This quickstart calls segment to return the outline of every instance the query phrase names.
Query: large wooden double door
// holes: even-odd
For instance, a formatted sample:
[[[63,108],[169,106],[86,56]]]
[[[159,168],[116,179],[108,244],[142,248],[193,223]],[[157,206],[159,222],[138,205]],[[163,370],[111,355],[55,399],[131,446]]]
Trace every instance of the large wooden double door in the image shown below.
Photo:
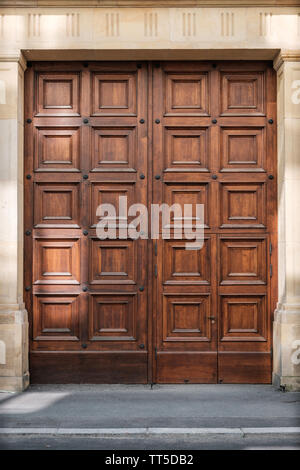
[[[31,381],[37,383],[85,383],[267,383],[271,381],[272,360],[271,347],[271,324],[277,296],[276,179],[276,90],[272,64],[261,62],[112,62],[66,63],[35,63],[26,71],[25,106],[25,297],[30,319],[30,359]],[[204,247],[199,250],[185,250],[186,238],[176,238],[173,230],[179,218],[171,213],[169,238],[132,239],[118,232],[125,219],[118,211],[120,196],[127,196],[127,204],[145,204],[149,210],[149,233],[151,204],[204,204]],[[112,204],[117,208],[116,238],[103,240],[96,237],[97,207],[101,204]],[[195,229],[196,217],[195,212],[190,219],[191,230]]]

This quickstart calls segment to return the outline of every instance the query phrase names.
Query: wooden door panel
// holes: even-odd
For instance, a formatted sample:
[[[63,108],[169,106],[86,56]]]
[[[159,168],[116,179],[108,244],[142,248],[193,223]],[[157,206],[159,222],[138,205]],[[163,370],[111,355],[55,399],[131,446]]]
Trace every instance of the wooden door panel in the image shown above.
[[[157,372],[156,379],[158,383],[217,383],[217,353],[215,352],[183,352],[162,352],[157,353]]]
[[[184,205],[192,204],[192,218],[190,221],[190,227],[186,228],[193,230],[197,223],[196,204],[203,204],[205,208],[209,207],[210,200],[209,199],[209,184],[206,182],[196,184],[191,182],[187,184],[183,184],[183,182],[171,183],[164,180],[163,197],[163,203],[170,205],[168,206],[178,205],[180,209],[180,213],[171,212],[170,217],[170,222],[168,221],[162,224],[162,232],[169,228],[174,230],[179,223],[183,223],[184,219]],[[209,212],[207,209],[204,213],[204,222],[206,227],[209,228]]]
[[[166,128],[164,137],[166,148],[165,153],[164,172],[174,172],[189,171],[193,172],[197,171],[204,172],[208,172],[209,158],[209,151],[208,147],[209,143],[209,128],[181,128],[183,129],[177,128]]]
[[[36,105],[35,116],[71,116],[69,115],[76,116],[80,115],[80,96],[81,78],[79,72],[70,72],[66,71],[62,72],[56,72],[48,71],[46,72],[40,72],[35,75],[36,85]]]
[[[130,73],[102,73],[96,72],[91,75],[92,85],[92,96],[91,94],[92,110],[91,115],[95,116],[100,115],[136,115],[137,107],[137,102],[136,98],[137,94],[136,72]]]
[[[200,250],[187,250],[185,245],[187,241],[172,239],[163,241],[163,258],[162,262],[163,266],[163,281],[164,285],[209,285],[211,281],[210,265],[211,249],[211,240],[207,236],[204,241],[204,247]]]
[[[79,342],[79,315],[78,296],[70,295],[66,296],[44,295],[38,295],[34,297],[33,337],[35,341],[52,342],[62,342],[64,341]]]
[[[92,127],[92,171],[104,171],[111,172],[116,171],[129,172],[136,171],[136,160],[137,145],[136,127],[110,127],[112,128],[102,127],[98,128]]]
[[[141,351],[136,355],[131,352],[104,352],[97,355],[97,360],[95,360],[95,352],[80,354],[72,352],[64,352],[47,354],[46,352],[37,351],[31,358],[31,379],[32,383],[46,384],[53,383],[57,383],[61,384],[70,383],[102,384],[107,383],[111,384],[130,383],[137,384],[144,383],[145,370],[147,367],[147,353]],[[130,364],[130,379],[128,379],[128,372]]]
[[[219,383],[264,384],[271,383],[272,379],[271,375],[272,367],[272,359],[269,353],[258,353],[254,352],[246,353],[241,352],[237,353],[231,352],[219,352],[218,357]]]
[[[182,347],[185,350],[185,342],[198,342],[200,341],[207,342],[211,341],[210,304],[210,295],[178,295],[165,293],[163,299],[163,313],[162,317],[163,327],[163,346],[164,350],[171,349],[174,342],[176,342],[176,348]],[[189,347],[193,347],[190,343]]]
[[[246,342],[267,342],[268,336],[267,328],[268,324],[266,302],[266,295],[245,295],[221,295],[220,322],[220,341],[223,349],[226,349],[228,343],[244,343],[238,345],[238,348],[244,348]],[[230,349],[236,347],[231,344]]]
[[[54,171],[73,172],[80,171],[80,127],[76,126],[68,126],[60,127],[49,126],[45,127],[35,127],[35,152],[34,157],[35,163],[34,167],[35,171]]]
[[[220,237],[220,285],[267,285],[267,264],[268,260],[267,253],[267,238],[231,238],[227,237]]]
[[[248,127],[243,128],[239,127],[220,127],[220,154],[221,160],[220,171],[225,172],[245,172],[249,173],[254,172],[264,172],[266,167],[266,154],[265,131],[264,127]]]
[[[79,228],[80,224],[79,191],[80,193],[79,183],[67,183],[37,182],[34,186],[34,226],[37,228],[59,228],[63,227],[68,228]]]
[[[53,239],[40,239],[36,238],[34,241],[34,260],[33,283],[36,284],[80,284],[80,239],[70,239],[65,240],[61,238]]]
[[[227,183],[220,183],[220,214],[221,222],[220,227],[226,229],[244,228],[251,229],[262,229],[266,228],[266,194],[265,183],[261,182],[237,182]]]
[[[154,71],[153,122],[153,173],[161,178],[153,183],[153,199],[160,204],[204,204],[205,224],[205,244],[199,252],[185,250],[185,240],[169,239],[157,244],[156,310],[156,377],[159,382],[210,381],[262,383],[270,381],[271,362],[270,347],[271,312],[269,296],[271,283],[276,287],[276,281],[270,277],[270,247],[276,238],[276,230],[273,221],[275,214],[271,201],[277,198],[273,182],[276,166],[274,147],[274,129],[267,120],[271,117],[275,123],[274,92],[274,74],[266,63],[209,63],[162,63]],[[171,216],[171,226],[179,219]],[[198,357],[205,358],[205,365]],[[208,323],[202,323],[205,315]],[[206,303],[199,299],[210,299]]]
[[[209,115],[208,78],[207,73],[197,73],[180,74],[178,69],[177,73],[166,72],[165,77],[165,101],[166,105],[165,110],[165,115],[191,115]]]
[[[134,240],[104,240],[100,241],[97,237],[90,239],[90,258],[89,262],[90,270],[90,284],[95,284],[102,285],[107,284],[111,285],[116,284],[137,284],[137,252]]]
[[[252,72],[248,71],[243,72],[241,69],[241,71],[221,72],[220,82],[221,88],[221,107],[220,114],[223,115],[229,114],[234,115],[261,115],[265,114],[265,73],[262,71],[256,71]]]
[[[155,262],[157,266],[155,309],[156,378],[160,383],[213,382],[217,381],[217,342],[215,265],[211,264],[210,258],[215,256],[216,246],[216,239],[209,234],[215,218],[211,211],[214,203],[211,197],[211,171],[214,166],[214,145],[212,145],[213,134],[210,128],[210,114],[215,106],[209,92],[211,85],[210,68],[202,63],[175,63],[162,63],[160,67],[154,69],[153,123],[153,161],[154,175],[160,175],[160,179],[153,183],[153,194],[154,202],[171,205],[178,204],[181,209],[181,214],[171,213],[170,221],[171,233],[167,236],[168,224],[162,220],[162,232],[165,239],[158,242]],[[175,227],[184,222],[184,204],[193,204],[192,218],[188,222],[190,231],[194,230],[197,222],[196,204],[204,204],[204,221],[207,232],[203,250],[186,250],[187,231],[181,240],[173,236],[179,231]]]
[[[125,349],[125,342],[131,343],[126,345],[126,349],[137,348],[137,335],[139,334],[137,322],[138,312],[138,299],[136,293],[112,294],[104,293],[91,296],[89,334],[91,341],[98,342],[97,347],[111,348],[110,342],[114,344],[114,349]]]
[[[90,185],[90,226],[95,228],[100,219],[100,218],[97,214],[97,208],[102,204],[112,204],[116,209],[116,217],[120,216],[118,211],[119,205],[119,197],[127,197],[127,205],[129,207],[137,201],[137,190],[135,181],[129,182],[121,182],[119,176],[116,182],[99,182],[92,181]],[[118,228],[121,222],[118,218],[115,222]]]
[[[148,382],[147,293],[147,241],[124,238],[118,231],[119,225],[126,220],[117,218],[117,239],[98,239],[95,227],[100,219],[97,210],[100,204],[115,204],[118,216],[119,196],[128,196],[127,204],[142,203],[147,204],[147,127],[145,123],[147,100],[147,67],[145,63],[139,68],[136,63],[90,63],[86,68],[83,63],[35,64],[27,73],[27,85],[31,98],[26,109],[27,117],[33,120],[26,136],[25,172],[31,176],[26,189],[26,198],[32,198],[34,209],[27,207],[28,226],[32,231],[33,245],[29,247],[29,237],[26,241],[33,256],[33,270],[31,280],[29,265],[25,283],[32,286],[32,297],[27,293],[28,308],[31,315],[31,368],[33,381],[45,381],[43,369],[47,368],[48,382]],[[72,370],[71,374],[60,367],[61,363]],[[140,172],[145,176],[144,180],[138,176]]]

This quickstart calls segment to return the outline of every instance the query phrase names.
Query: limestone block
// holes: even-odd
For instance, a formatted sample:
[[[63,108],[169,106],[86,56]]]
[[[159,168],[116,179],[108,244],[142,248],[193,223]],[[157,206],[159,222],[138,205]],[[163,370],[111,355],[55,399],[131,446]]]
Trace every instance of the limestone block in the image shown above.
[[[17,77],[18,63],[0,62],[0,119],[9,119],[17,117],[18,111],[18,99],[17,101],[18,91]]]
[[[294,303],[296,301],[295,298],[300,298],[300,241],[296,242],[287,242],[286,247],[286,298]]]
[[[0,365],[5,365],[6,363],[6,345],[4,341],[2,340],[0,340]]]
[[[278,162],[277,160],[278,178],[278,183],[282,182],[285,178],[285,147],[286,141],[285,136],[286,138],[285,131],[285,120],[280,120],[280,121],[277,127],[277,154]]]
[[[285,205],[286,209],[285,213],[286,233],[286,242],[295,242],[300,241],[300,201],[299,186],[300,180],[289,180],[285,182]]]
[[[277,123],[278,127],[281,126],[285,116],[285,81],[284,68],[284,64],[282,64],[282,65],[277,72]]]
[[[5,310],[1,304],[0,315],[0,390],[7,390],[20,391],[27,387],[29,383],[28,362],[28,325],[27,312],[23,309],[14,311],[10,310]]]
[[[220,9],[219,5],[213,7],[191,7],[180,5],[180,7],[145,8],[123,7],[82,8],[52,7],[18,8],[12,9],[0,8],[0,35],[2,39],[0,47],[4,51],[12,51],[37,49],[100,50],[104,47],[108,49],[126,50],[131,49],[200,49],[263,49],[276,51],[281,48],[294,49],[299,41],[299,18],[300,8],[268,7],[240,7],[228,6]],[[245,54],[239,58],[246,58]]]
[[[300,118],[300,62],[285,62],[284,66],[285,80],[285,118]]]
[[[0,119],[0,168],[1,194],[3,190],[2,186],[2,182],[7,181],[16,181],[18,176],[18,161],[17,157],[18,151],[18,133],[17,118],[11,119]]]
[[[279,181],[278,186],[278,237],[278,241],[281,242],[285,242],[286,238],[286,218],[285,220],[286,212],[286,182],[284,181]]]
[[[289,180],[298,180],[298,185],[300,180],[300,119],[292,119],[288,118],[284,120],[285,124],[284,126],[285,132],[285,178]],[[299,92],[300,90],[300,79],[299,81]],[[299,102],[299,110],[300,108],[300,100]],[[295,195],[293,193],[293,198]]]
[[[0,303],[7,304],[16,304],[18,301],[18,289],[17,284],[18,270],[18,266],[17,262],[18,258],[18,251],[17,242],[0,242],[0,257],[1,261],[0,280]]]
[[[300,297],[294,299],[295,303],[278,304],[278,307],[275,313],[275,319],[273,327],[274,354],[273,361],[273,383],[277,386],[285,386],[287,390],[300,390]]]
[[[280,376],[282,371],[281,370],[281,327],[280,322],[274,321],[273,324],[273,344],[277,346],[273,349],[273,371],[279,375]]]
[[[23,353],[21,337],[22,335],[22,324],[1,324],[0,335],[1,341],[3,341],[5,345],[6,355],[6,359],[4,364],[0,364],[0,376],[18,376],[22,375],[23,368],[22,361],[22,353]]]
[[[300,353],[299,347],[300,343],[300,324],[281,324],[281,341],[282,359],[281,357],[282,365],[282,376],[300,376],[300,362],[298,362],[297,352],[299,349],[299,355]]]
[[[279,241],[278,244],[278,263],[279,267],[278,272],[278,301],[281,303],[285,301],[286,297],[286,245],[284,241],[283,242]]]

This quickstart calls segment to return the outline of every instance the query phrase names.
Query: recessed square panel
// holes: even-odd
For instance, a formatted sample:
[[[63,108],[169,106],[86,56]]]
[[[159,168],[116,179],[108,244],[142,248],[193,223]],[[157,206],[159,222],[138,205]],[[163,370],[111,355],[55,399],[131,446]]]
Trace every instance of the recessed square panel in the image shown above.
[[[220,283],[223,285],[239,285],[244,284],[251,285],[266,284],[267,249],[266,238],[220,238],[221,267],[220,265],[221,275]]]
[[[210,239],[206,238],[202,249],[196,250],[192,250],[186,249],[186,241],[182,240],[163,240],[163,277],[165,285],[196,285],[194,284],[206,285],[210,284]]]
[[[92,115],[136,115],[136,96],[137,92],[136,87],[136,73],[92,73]]]
[[[135,171],[136,153],[136,147],[137,143],[136,138],[136,128],[93,128],[92,157],[92,165],[93,171]]]
[[[35,165],[35,171],[52,171],[61,172],[80,171],[80,128],[78,127],[58,128],[41,127],[36,128],[35,147],[35,153],[34,157]]]
[[[167,73],[165,82],[166,90],[166,107],[165,114],[177,114],[206,115],[209,113],[208,104],[208,77],[207,73],[177,73]]]
[[[174,229],[180,225],[188,230],[188,229],[195,230],[196,224],[203,224],[203,220],[199,217],[200,213],[197,214],[197,204],[203,204],[204,208],[204,224],[207,228],[209,224],[209,208],[208,183],[194,183],[182,185],[183,184],[166,183],[164,186],[164,202],[169,205],[170,209],[172,205],[177,212],[171,211],[170,214],[170,223],[167,219],[164,224],[162,220],[162,230],[164,231],[169,228]],[[191,215],[187,212],[189,208],[185,209],[184,205],[191,205]],[[176,232],[180,231],[176,228]]]
[[[52,295],[43,295],[39,296],[34,296],[33,321],[33,339],[36,341],[79,341],[79,328],[78,303],[78,297],[75,295],[62,296]]]
[[[220,185],[221,211],[221,228],[265,228],[265,207],[266,203],[265,198],[265,183],[223,183]]]
[[[163,300],[163,341],[168,342],[177,341],[210,341],[210,324],[208,318],[210,314],[210,299],[208,295],[181,295],[165,294]]]
[[[105,240],[91,239],[90,260],[90,284],[135,284],[135,272],[137,260],[135,254],[135,244],[133,240]]]
[[[90,296],[90,323],[89,328],[90,336],[90,340],[95,341],[129,341],[131,342],[136,340],[137,303],[137,296],[133,293],[115,294],[99,294]]]
[[[221,114],[238,115],[264,115],[265,111],[264,106],[264,72],[221,72]]]
[[[35,227],[43,227],[52,228],[65,227],[74,228],[79,227],[78,199],[79,195],[79,183],[36,183],[34,187],[34,221]]]
[[[166,128],[165,133],[165,171],[176,171],[180,172],[185,171],[208,171],[207,167],[209,159],[208,148],[208,129],[197,129],[193,128],[188,130],[177,128]]]
[[[37,85],[37,94],[36,109],[37,115],[43,116],[52,115],[56,116],[79,115],[80,111],[79,107],[80,73],[68,72],[41,72],[36,75]]]
[[[105,204],[111,204],[115,209],[115,214],[118,219],[111,222],[116,224],[118,228],[121,223],[126,223],[126,219],[127,213],[121,214],[119,211],[119,207],[120,197],[127,197],[127,207],[129,208],[135,201],[134,196],[135,198],[134,192],[135,188],[134,183],[130,184],[114,183],[92,183],[91,188],[91,202],[90,206],[91,212],[90,216],[91,226],[96,226],[101,218],[100,216],[97,216],[97,209],[100,205]],[[126,217],[124,218],[119,220],[119,217]]]
[[[267,329],[267,320],[266,299],[266,295],[238,295],[234,296],[228,295],[221,296],[220,329],[221,334],[220,341],[252,341],[267,341],[266,337]]]
[[[34,265],[33,280],[35,284],[80,284],[80,239],[69,239],[65,240],[59,239],[41,239],[34,239]]]
[[[220,151],[221,157],[221,171],[226,172],[255,172],[264,171],[265,163],[265,132],[264,128],[221,128],[221,147]]]

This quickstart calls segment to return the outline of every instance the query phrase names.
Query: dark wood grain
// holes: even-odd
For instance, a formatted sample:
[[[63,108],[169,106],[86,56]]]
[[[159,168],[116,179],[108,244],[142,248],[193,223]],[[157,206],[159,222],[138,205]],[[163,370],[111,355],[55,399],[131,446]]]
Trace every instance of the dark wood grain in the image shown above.
[[[270,383],[272,366],[271,350],[273,313],[277,300],[277,184],[276,141],[276,81],[272,64],[264,62],[195,62],[90,62],[87,67],[81,62],[34,63],[25,73],[25,173],[24,232],[31,231],[24,239],[24,296],[30,320],[31,382],[52,383],[185,383]],[[205,237],[203,250],[198,251],[185,250],[186,239],[133,240],[129,239],[99,240],[96,235],[96,208],[101,203],[117,203],[121,195],[128,196],[128,204],[143,203],[150,209],[151,203],[202,203],[205,207]]]
[[[184,240],[159,240],[158,246],[156,290],[154,294],[156,318],[157,382],[210,381],[246,383],[271,383],[271,356],[272,316],[277,294],[276,183],[276,142],[275,75],[270,65],[262,62],[218,62],[215,68],[209,62],[164,62],[154,69],[153,118],[154,174],[159,174],[161,179],[153,182],[153,200],[158,203],[202,203],[205,207],[205,243],[201,252],[184,250]],[[220,357],[218,362],[204,359],[207,352],[208,357]],[[271,276],[270,263],[274,269]]]

